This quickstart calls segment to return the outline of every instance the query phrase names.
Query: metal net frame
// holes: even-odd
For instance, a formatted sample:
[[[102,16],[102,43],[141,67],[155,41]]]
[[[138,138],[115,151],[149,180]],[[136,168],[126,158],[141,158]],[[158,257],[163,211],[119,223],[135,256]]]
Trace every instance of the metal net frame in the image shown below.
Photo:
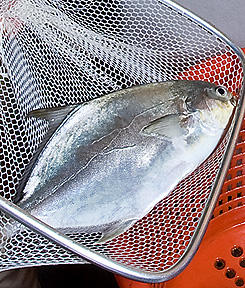
[[[23,267],[67,263],[84,263],[86,259],[105,268],[133,279],[149,282],[158,282],[168,280],[182,271],[191,260],[202,238],[215,205],[230,159],[244,111],[243,97],[244,61],[243,54],[226,37],[199,18],[171,1],[141,0],[2,0],[0,7],[0,144],[1,169],[0,176],[1,209],[29,226],[9,238],[5,234],[12,220],[2,211],[0,221],[1,270]],[[41,120],[24,118],[28,112],[38,108],[45,108],[80,103],[107,94],[112,91],[146,83],[170,80],[176,79],[204,80],[225,86],[240,98],[232,124],[226,136],[209,159],[178,185],[167,197],[157,204],[151,212],[124,233],[104,244],[95,243],[101,236],[100,232],[89,234],[84,233],[63,235],[38,222],[11,204],[18,184],[28,164],[47,131],[47,123]]]

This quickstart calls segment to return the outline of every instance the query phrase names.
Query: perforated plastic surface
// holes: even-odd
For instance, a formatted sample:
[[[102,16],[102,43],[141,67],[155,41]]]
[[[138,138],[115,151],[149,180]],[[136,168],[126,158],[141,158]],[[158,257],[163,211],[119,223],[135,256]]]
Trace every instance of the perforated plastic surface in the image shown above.
[[[194,19],[168,1],[144,0],[121,1],[117,0],[88,1],[72,0],[3,0],[0,5],[0,90],[1,102],[0,127],[1,131],[0,154],[1,159],[0,192],[5,198],[12,200],[19,182],[27,164],[47,131],[47,124],[40,120],[24,118],[32,109],[78,103],[103,95],[115,90],[145,83],[175,79],[205,80],[224,85],[237,95],[241,94],[243,82],[243,61],[235,48],[219,34]],[[188,178],[181,182],[175,190],[158,204],[150,213],[123,234],[105,244],[96,244],[96,239],[100,238],[100,233],[69,235],[72,239],[108,258],[131,267],[154,273],[165,271],[177,263],[190,247],[211,194],[215,178],[222,164],[222,160],[231,134],[232,127],[214,154]],[[15,267],[59,263],[81,263],[82,259],[29,230],[28,228],[10,238],[1,237],[1,270]],[[2,214],[0,224],[0,234],[4,236],[10,219]]]

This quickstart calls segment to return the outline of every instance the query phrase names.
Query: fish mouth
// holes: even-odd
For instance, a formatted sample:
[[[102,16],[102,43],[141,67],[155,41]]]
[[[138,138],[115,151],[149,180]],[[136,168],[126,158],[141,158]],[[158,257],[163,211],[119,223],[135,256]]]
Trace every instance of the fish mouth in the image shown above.
[[[233,96],[232,96],[230,100],[230,103],[235,107],[237,104],[237,97]]]

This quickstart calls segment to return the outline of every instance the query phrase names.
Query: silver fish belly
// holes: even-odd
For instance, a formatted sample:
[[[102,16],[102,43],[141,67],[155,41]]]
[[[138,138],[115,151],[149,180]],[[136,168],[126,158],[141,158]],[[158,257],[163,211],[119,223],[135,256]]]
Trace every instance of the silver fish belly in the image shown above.
[[[18,205],[49,225],[55,228],[71,232],[89,232],[100,231],[103,235],[102,241],[106,241],[119,234],[145,215],[153,208],[155,204],[168,195],[173,188],[208,157],[217,145],[232,114],[233,107],[230,93],[223,87],[218,87],[210,83],[198,81],[172,81],[160,83],[149,84],[118,91],[75,107],[62,122],[45,145],[35,161],[22,192],[22,197]],[[37,118],[43,111],[36,113]],[[46,116],[49,111],[45,110]]]

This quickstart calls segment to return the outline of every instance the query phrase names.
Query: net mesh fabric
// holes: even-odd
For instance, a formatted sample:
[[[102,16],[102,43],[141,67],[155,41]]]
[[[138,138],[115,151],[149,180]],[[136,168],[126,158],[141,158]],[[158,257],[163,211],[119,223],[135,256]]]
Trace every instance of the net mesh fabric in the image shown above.
[[[0,155],[1,159],[0,188],[1,195],[12,201],[18,184],[28,163],[47,131],[47,123],[41,120],[24,118],[28,112],[38,108],[44,108],[79,103],[104,95],[112,91],[145,83],[177,79],[204,80],[224,85],[232,92],[239,93],[242,86],[242,65],[238,57],[229,45],[209,30],[166,2],[153,0],[100,0],[91,1],[71,0],[2,0],[0,7],[0,95],[1,99],[0,130]],[[150,213],[120,236],[104,244],[95,244],[100,237],[100,233],[68,235],[74,240],[102,254],[106,257],[130,266],[153,272],[163,271],[173,266],[185,252],[191,242],[208,199],[230,135],[228,131],[226,137],[216,150],[214,154],[189,177],[181,182],[168,197],[162,200]],[[26,266],[67,263],[84,263],[83,259],[69,252],[26,228],[9,239],[6,235],[7,227],[11,224],[9,218],[2,213],[0,221],[1,270]]]

